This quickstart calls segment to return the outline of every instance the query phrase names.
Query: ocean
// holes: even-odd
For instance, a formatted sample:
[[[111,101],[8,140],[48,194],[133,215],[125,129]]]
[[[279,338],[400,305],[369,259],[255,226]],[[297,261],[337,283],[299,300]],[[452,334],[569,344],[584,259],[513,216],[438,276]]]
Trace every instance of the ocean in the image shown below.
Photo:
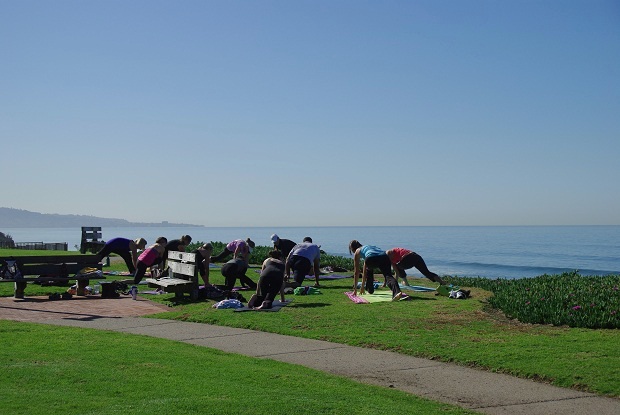
[[[275,233],[284,238],[299,242],[306,236],[310,236],[326,253],[350,257],[347,246],[351,239],[357,239],[363,244],[370,244],[386,249],[398,246],[415,251],[424,258],[430,270],[441,275],[474,276],[489,278],[520,278],[578,270],[581,275],[597,275],[620,274],[620,226],[415,226],[411,227],[263,227],[134,227],[102,228],[103,240],[115,237],[137,238],[145,237],[150,245],[160,235],[174,240],[184,234],[192,236],[194,242],[219,241],[223,242],[250,237],[258,245],[271,245],[270,236]],[[81,228],[9,228],[0,230],[12,236],[15,242],[67,242],[70,250],[79,250]],[[412,276],[422,276],[416,269],[407,271]]]

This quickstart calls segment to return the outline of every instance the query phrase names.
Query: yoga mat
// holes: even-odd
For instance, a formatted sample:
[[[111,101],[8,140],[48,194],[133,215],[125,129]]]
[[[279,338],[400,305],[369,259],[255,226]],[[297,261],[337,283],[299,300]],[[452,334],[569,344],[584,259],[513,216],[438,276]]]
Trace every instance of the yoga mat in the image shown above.
[[[348,291],[350,292],[345,292],[345,295],[347,295],[351,301],[352,301],[357,304],[368,304],[369,302],[365,299],[359,296],[355,295],[353,294],[355,293]]]
[[[437,290],[434,288],[422,286],[413,286],[401,284],[399,284],[400,288],[402,289],[414,291],[419,292],[433,292]]]
[[[432,292],[437,291],[435,290],[437,289],[423,286],[410,286],[402,284],[398,284],[401,289],[406,289],[411,291],[422,292]],[[374,281],[375,289],[381,288],[382,284],[378,281]],[[361,289],[361,282],[358,282],[357,287]]]
[[[258,310],[245,306],[242,308],[234,309],[235,312],[244,312],[248,311],[265,312],[276,312],[280,310],[281,308],[286,306],[292,302],[293,301],[292,299],[284,302],[282,302],[278,300],[273,301],[271,309],[262,310]]]
[[[320,275],[319,278],[321,280],[333,280],[351,278],[353,276],[349,275],[330,274],[326,275]],[[313,275],[309,275],[304,278],[314,280],[315,278]]]
[[[372,294],[365,293],[361,295],[357,295],[364,299],[369,303],[390,302],[392,301],[392,291],[376,291]],[[404,293],[399,301],[408,300],[411,298]]]
[[[322,273],[319,277],[320,280],[334,280],[341,279],[352,278],[352,275],[348,275],[332,274],[322,275]],[[309,279],[313,280],[315,279],[314,275],[308,275],[304,277],[306,278],[304,279]],[[255,269],[255,273],[256,272],[260,274],[261,273],[261,269]]]
[[[376,291],[372,294],[368,294],[366,293],[361,296],[370,303],[387,302],[392,302],[392,291]],[[411,298],[404,293],[399,301],[409,300]]]
[[[381,287],[382,287],[383,284],[380,282],[375,280],[373,283],[375,290]],[[362,284],[362,282],[361,281],[357,283],[357,288],[361,288]]]
[[[355,297],[352,292],[344,292],[354,303],[361,304],[365,304],[383,302],[392,302],[392,291],[376,291],[372,294],[367,293],[363,294],[359,294]],[[399,301],[407,300],[412,299],[404,293]]]

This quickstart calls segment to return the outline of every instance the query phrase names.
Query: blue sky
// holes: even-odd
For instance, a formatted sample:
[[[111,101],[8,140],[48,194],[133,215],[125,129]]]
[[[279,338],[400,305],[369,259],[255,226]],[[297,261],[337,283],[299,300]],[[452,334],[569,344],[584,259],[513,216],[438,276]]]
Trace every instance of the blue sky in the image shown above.
[[[0,136],[4,145],[0,173],[10,185],[0,198],[0,206],[50,213],[91,215],[149,222],[167,221],[219,226],[506,225],[620,224],[620,3],[616,1],[435,1],[156,1],[65,1],[0,0]]]

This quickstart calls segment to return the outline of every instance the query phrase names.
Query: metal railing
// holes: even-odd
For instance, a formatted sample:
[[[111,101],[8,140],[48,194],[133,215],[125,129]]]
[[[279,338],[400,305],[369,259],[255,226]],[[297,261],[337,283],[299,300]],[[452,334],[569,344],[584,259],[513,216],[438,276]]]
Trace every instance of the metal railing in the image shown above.
[[[32,242],[0,242],[0,248],[18,249],[31,250],[49,250],[64,251],[68,251],[68,243],[64,242],[56,243]]]

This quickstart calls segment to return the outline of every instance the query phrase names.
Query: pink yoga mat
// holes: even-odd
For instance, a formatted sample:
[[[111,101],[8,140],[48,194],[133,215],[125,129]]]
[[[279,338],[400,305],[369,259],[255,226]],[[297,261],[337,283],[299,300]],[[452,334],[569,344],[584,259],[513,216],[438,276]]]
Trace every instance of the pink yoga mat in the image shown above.
[[[354,293],[349,291],[350,292],[345,292],[345,296],[346,294],[352,302],[359,304],[367,304],[370,302],[365,299],[361,297],[354,295]]]

